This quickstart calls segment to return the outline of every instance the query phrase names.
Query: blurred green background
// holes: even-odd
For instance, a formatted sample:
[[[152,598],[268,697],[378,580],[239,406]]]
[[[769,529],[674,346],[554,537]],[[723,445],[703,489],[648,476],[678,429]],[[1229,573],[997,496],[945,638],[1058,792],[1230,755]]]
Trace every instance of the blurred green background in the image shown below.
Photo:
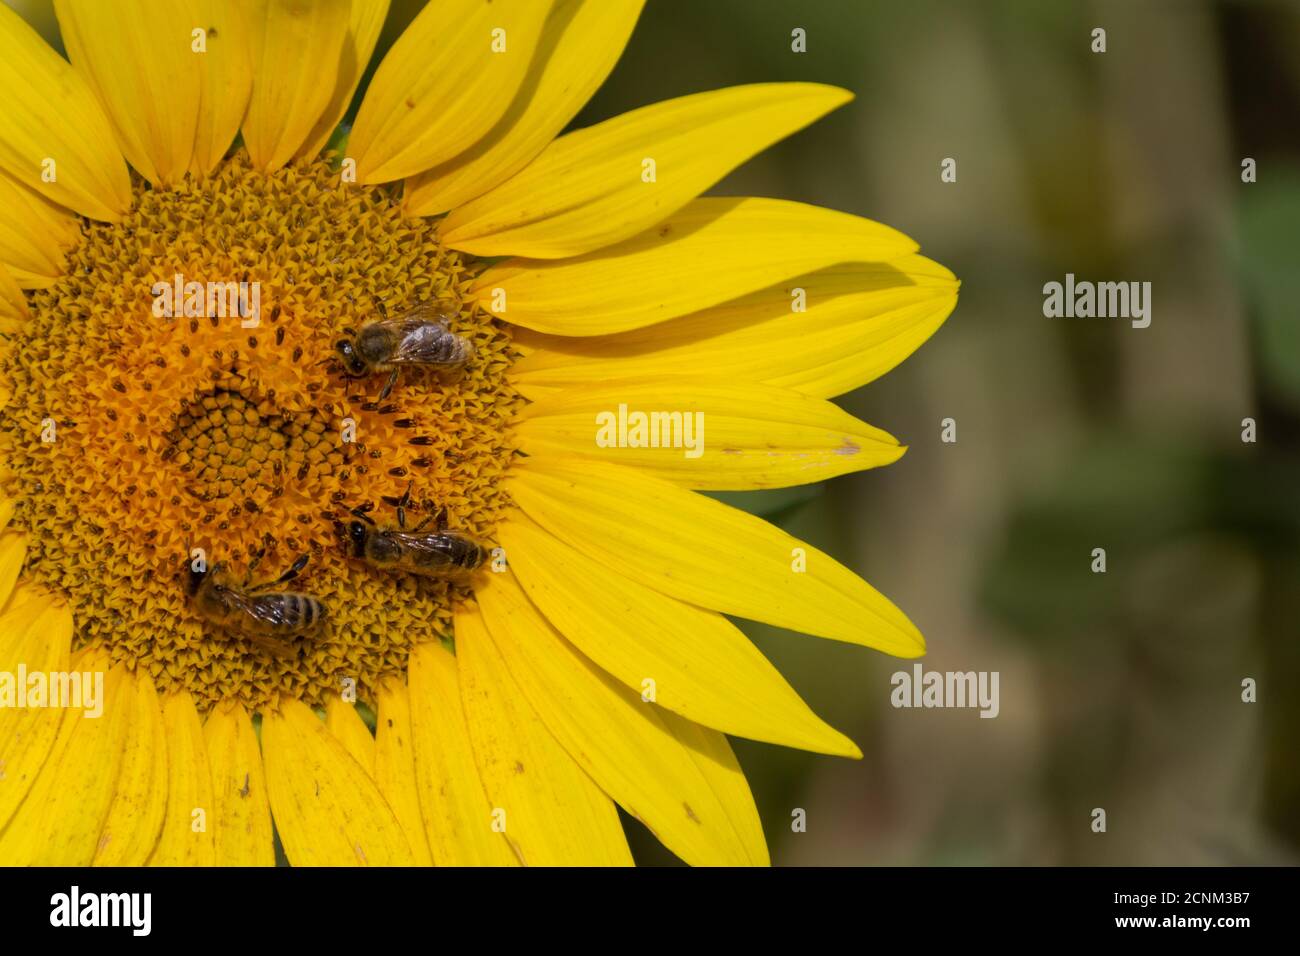
[[[860,743],[866,758],[856,763],[737,741],[777,864],[1294,864],[1300,844],[1300,546],[1300,2],[943,0],[650,0],[624,59],[576,123],[579,127],[664,98],[746,82],[814,79],[855,90],[855,102],[742,167],[712,192],[775,196],[845,209],[901,228],[963,280],[961,300],[949,322],[904,366],[840,402],[911,447],[897,465],[793,492],[731,497],[852,566],[911,615],[929,641],[926,670],[1000,672],[1001,714],[989,721],[972,710],[892,709],[890,675],[912,666],[866,650],[745,623],[744,627],[820,714]],[[1085,280],[1152,282],[1152,326],[1138,330],[1123,321],[1043,318],[1043,285],[1070,272]],[[636,856],[645,864],[676,862],[631,821]],[[55,37],[48,0],[5,0]],[[395,0],[380,52],[423,4]],[[940,182],[940,161],[957,159],[957,183]],[[1107,549],[1107,574],[1090,571],[1094,547]],[[1242,158],[1257,160],[1258,182],[1241,182]],[[957,442],[940,442],[941,420],[956,419]],[[1090,52],[1093,28],[1107,30],[1106,53]],[[1241,702],[1242,679],[1258,682],[1258,702]],[[807,53],[791,52],[793,28],[807,31]],[[1107,810],[1107,833],[1092,832],[1092,810]],[[1257,421],[1257,443],[1240,440],[1245,417]],[[791,832],[793,809],[806,810],[807,832]]]
[[[1295,862],[1300,836],[1300,547],[1300,3],[1122,2],[651,0],[624,59],[578,122],[580,126],[670,96],[746,82],[813,79],[854,90],[855,102],[747,164],[713,192],[774,196],[841,208],[900,227],[964,281],[959,306],[945,326],[904,365],[840,403],[911,446],[898,464],[750,505],[849,564],[907,611],[928,638],[927,670],[1000,671],[1001,715],[990,721],[973,710],[892,709],[890,675],[911,666],[862,649],[748,624],[743,625],[817,711],[860,743],[866,758],[854,763],[737,741],[778,864],[1190,864]],[[1151,281],[1154,320],[1143,330],[1122,321],[1044,318],[1042,286],[1070,272],[1087,279]],[[636,846],[645,861],[671,861],[647,838]],[[1092,548],[1107,549],[1107,574],[1091,573]],[[941,420],[957,420],[957,443],[940,442]],[[1257,160],[1258,182],[1241,182],[1242,158]],[[1258,681],[1258,703],[1241,702],[1244,677]],[[957,183],[940,182],[940,163],[957,159]],[[1090,52],[1093,28],[1107,29],[1107,52]],[[1257,419],[1258,442],[1241,442],[1244,417]],[[794,27],[807,31],[807,53],[790,52]],[[1094,807],[1107,809],[1107,833],[1091,832]],[[791,832],[792,809],[807,810],[807,832]]]
[[[651,0],[625,59],[579,122],[590,122],[663,97],[743,82],[809,79],[853,89],[856,102],[747,164],[714,192],[769,195],[837,207],[900,227],[963,280],[960,303],[947,324],[902,367],[840,402],[911,446],[898,464],[755,507],[855,568],[908,612],[928,638],[927,670],[1000,671],[1001,715],[988,721],[972,710],[892,709],[890,675],[911,666],[862,649],[744,624],[815,709],[861,744],[866,759],[852,763],[738,741],[778,864],[1190,864],[1295,862],[1300,835],[1300,641],[1300,442],[1300,3],[1114,2]],[[1154,321],[1144,330],[1122,321],[1043,318],[1043,285],[1070,272],[1087,279],[1151,281]],[[790,52],[792,28],[807,30],[807,54]],[[1092,548],[1107,549],[1107,574],[1090,571]],[[940,182],[940,162],[957,159],[957,183]],[[940,442],[941,420],[957,420],[957,443]],[[1241,702],[1243,678],[1258,681],[1258,703]],[[1258,182],[1241,182],[1242,158],[1257,160]],[[791,809],[807,810],[807,833],[791,832]],[[1107,52],[1090,52],[1093,28],[1107,30]],[[1245,417],[1257,420],[1258,442],[1241,442]],[[1107,833],[1090,829],[1095,807],[1107,809]]]

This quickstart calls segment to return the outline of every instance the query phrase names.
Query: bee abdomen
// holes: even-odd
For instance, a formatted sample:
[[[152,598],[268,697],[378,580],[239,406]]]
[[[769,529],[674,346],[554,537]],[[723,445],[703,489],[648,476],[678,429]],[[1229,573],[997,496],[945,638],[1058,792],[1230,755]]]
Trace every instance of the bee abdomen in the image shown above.
[[[469,341],[456,334],[448,332],[441,341],[441,354],[438,360],[445,364],[463,364],[471,358],[473,353],[473,346]]]
[[[475,570],[483,564],[487,557],[487,549],[477,542],[468,541],[465,548],[461,550],[459,565],[469,571]]]
[[[327,617],[328,612],[324,603],[312,595],[298,592],[285,592],[279,596],[282,607],[282,626],[285,631],[298,632],[312,629]]]
[[[486,550],[475,540],[466,536],[449,532],[446,536],[448,545],[446,552],[448,563],[452,568],[463,571],[473,571],[477,569],[483,564],[486,557]]]
[[[472,572],[482,565],[487,553],[478,542],[467,536],[454,532],[442,532],[419,537],[416,544],[405,549],[402,560],[397,566],[416,574],[437,577]]]

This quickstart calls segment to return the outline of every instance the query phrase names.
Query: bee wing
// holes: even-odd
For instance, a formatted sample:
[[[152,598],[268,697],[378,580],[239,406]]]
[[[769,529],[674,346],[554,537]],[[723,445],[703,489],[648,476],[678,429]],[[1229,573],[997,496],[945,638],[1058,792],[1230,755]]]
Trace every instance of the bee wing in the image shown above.
[[[254,609],[258,595],[249,593],[239,590],[232,586],[224,587],[221,599],[227,608],[237,611],[242,615],[254,620],[260,620]]]
[[[395,531],[389,533],[407,552],[415,565],[429,569],[444,568],[456,567],[456,552],[460,544],[456,535],[449,533],[422,533]]]
[[[238,603],[242,612],[253,620],[287,634],[314,622],[312,608],[320,603],[312,596],[295,592],[268,592],[254,595],[240,595]]]
[[[290,657],[296,652],[291,639],[291,629],[283,626],[283,614],[276,611],[270,602],[261,599],[270,596],[245,593],[229,588],[223,597],[226,608],[242,615],[245,619],[242,625],[235,625],[234,629],[238,634],[269,653],[278,657]],[[283,627],[286,632],[282,638],[268,631]]]
[[[445,325],[456,315],[457,309],[454,304],[435,300],[431,300],[419,304],[397,315],[388,321],[396,325],[430,323],[441,323]]]
[[[435,321],[406,321],[402,326],[396,347],[389,361],[396,365],[456,365],[463,364],[469,344],[450,331],[443,320]]]

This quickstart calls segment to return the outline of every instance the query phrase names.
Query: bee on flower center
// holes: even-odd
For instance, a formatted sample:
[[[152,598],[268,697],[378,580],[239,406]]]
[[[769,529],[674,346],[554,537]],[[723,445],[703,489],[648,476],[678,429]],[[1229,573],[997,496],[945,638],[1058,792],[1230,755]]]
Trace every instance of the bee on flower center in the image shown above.
[[[295,653],[293,638],[316,631],[328,619],[328,609],[320,599],[308,593],[272,590],[296,578],[307,564],[308,555],[303,554],[278,579],[253,588],[249,579],[258,561],[254,559],[242,584],[233,584],[226,563],[220,562],[210,568],[200,559],[189,564],[187,593],[196,612],[210,623],[220,628],[235,631],[276,656],[287,657]]]
[[[425,367],[447,372],[460,372],[474,356],[474,347],[468,340],[450,331],[448,323],[455,315],[454,309],[445,303],[425,302],[393,318],[386,317],[367,323],[353,337],[340,340],[335,344],[348,375],[357,378],[388,371],[389,377],[378,398],[382,402],[390,394],[403,367]]]
[[[398,525],[397,529],[380,529],[362,508],[353,509],[352,513],[356,519],[349,523],[347,531],[354,557],[377,569],[399,571],[427,577],[463,577],[479,569],[487,559],[491,548],[469,535],[444,529],[427,532],[423,530],[433,516],[429,516],[413,529],[406,530],[406,511],[410,503],[411,485],[406,492],[392,503],[396,506]]]

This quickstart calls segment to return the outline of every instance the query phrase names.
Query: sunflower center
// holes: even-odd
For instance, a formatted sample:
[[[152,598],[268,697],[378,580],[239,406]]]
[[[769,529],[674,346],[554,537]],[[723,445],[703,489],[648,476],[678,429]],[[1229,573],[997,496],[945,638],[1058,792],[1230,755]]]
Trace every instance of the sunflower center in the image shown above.
[[[207,706],[231,697],[260,708],[284,694],[316,703],[351,680],[365,697],[385,675],[402,672],[412,644],[450,633],[452,609],[469,594],[464,584],[378,571],[351,559],[339,532],[359,506],[383,527],[396,524],[391,501],[411,489],[408,523],[426,516],[490,543],[498,517],[509,504],[499,482],[514,455],[507,425],[521,400],[504,378],[514,356],[506,329],[465,297],[466,262],[440,245],[434,225],[403,218],[390,193],[342,184],[324,161],[262,174],[240,154],[207,178],[164,191],[138,184],[132,212],[119,224],[87,223],[59,282],[30,296],[32,318],[20,331],[0,339],[0,375],[13,396],[0,422],[0,489],[20,502],[13,522],[29,531],[28,575],[41,585],[69,596],[80,642],[103,642],[116,659],[149,672],[163,689],[183,686]],[[331,612],[327,625],[301,639],[293,656],[269,656],[234,629],[213,627],[194,612],[182,584],[191,546],[254,586],[272,580],[306,553],[309,564],[291,587],[319,597]],[[458,380],[404,370],[389,397],[378,400],[386,375],[349,379],[336,359],[335,344],[372,319],[432,300],[461,304],[451,330],[474,343],[474,359]],[[210,309],[183,313],[188,295],[174,302],[174,319],[154,315],[160,288],[234,288],[259,290],[258,324]]]
[[[269,501],[283,495],[286,481],[309,483],[322,481],[341,468],[348,459],[328,415],[315,408],[296,413],[280,409],[236,372],[223,377],[220,384],[181,401],[174,428],[164,436],[167,445],[161,453],[191,477],[190,493],[204,504],[219,500],[233,500],[234,507],[258,515]]]

